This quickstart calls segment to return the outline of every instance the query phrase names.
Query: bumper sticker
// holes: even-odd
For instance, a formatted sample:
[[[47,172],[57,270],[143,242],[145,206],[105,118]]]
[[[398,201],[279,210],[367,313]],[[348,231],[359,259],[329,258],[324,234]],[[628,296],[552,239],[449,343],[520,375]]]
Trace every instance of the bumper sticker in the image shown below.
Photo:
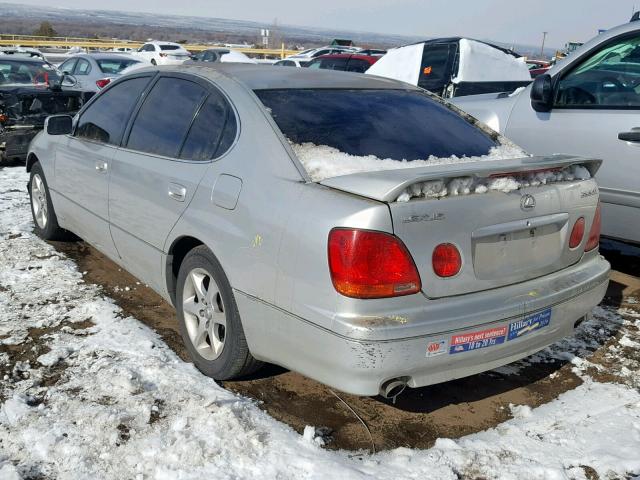
[[[465,352],[488,347],[504,343],[507,335],[507,326],[504,326],[480,331],[456,335],[451,338],[449,353],[452,354]]]
[[[439,341],[429,342],[427,346],[426,353],[426,357],[431,357],[446,353],[447,351],[447,342],[448,341],[444,340]]]
[[[551,308],[543,311],[515,322],[512,322],[509,326],[508,339],[509,341],[517,339],[531,332],[544,328],[550,324],[551,314]]]

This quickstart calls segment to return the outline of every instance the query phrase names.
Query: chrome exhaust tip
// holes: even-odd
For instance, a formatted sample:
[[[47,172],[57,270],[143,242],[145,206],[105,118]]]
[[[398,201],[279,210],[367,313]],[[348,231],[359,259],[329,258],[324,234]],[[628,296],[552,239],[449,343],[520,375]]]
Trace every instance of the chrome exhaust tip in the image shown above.
[[[407,379],[403,378],[396,378],[387,381],[382,384],[379,391],[380,396],[386,399],[390,399],[395,400],[405,389],[407,385]]]

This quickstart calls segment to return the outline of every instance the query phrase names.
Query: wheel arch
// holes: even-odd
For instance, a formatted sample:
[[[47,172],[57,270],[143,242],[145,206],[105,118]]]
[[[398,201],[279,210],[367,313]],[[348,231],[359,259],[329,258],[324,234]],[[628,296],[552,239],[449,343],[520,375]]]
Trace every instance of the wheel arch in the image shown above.
[[[27,172],[31,172],[31,170],[34,164],[40,160],[38,158],[33,152],[29,153],[26,162],[26,170]]]
[[[168,294],[172,302],[175,306],[177,279],[180,267],[184,259],[191,250],[206,243],[192,236],[182,236],[175,239],[168,251],[166,266],[166,285]]]

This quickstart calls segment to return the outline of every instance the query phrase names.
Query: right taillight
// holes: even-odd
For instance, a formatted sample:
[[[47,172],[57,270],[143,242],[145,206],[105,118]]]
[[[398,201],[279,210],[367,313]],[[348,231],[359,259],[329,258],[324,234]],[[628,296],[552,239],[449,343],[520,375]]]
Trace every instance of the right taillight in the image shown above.
[[[418,293],[421,289],[421,281],[412,257],[400,239],[388,233],[348,228],[336,228],[330,231],[328,242],[328,256],[330,273],[334,287],[341,294],[349,297],[366,299],[391,297]]]
[[[600,235],[601,231],[601,206],[602,205],[598,204],[594,217],[585,249],[585,253],[596,248],[599,244]]]
[[[585,230],[585,221],[583,217],[580,217],[575,223],[570,235],[569,244],[569,248],[574,249],[579,246],[583,239]]]
[[[435,247],[432,256],[432,263],[434,272],[440,277],[446,278],[454,276],[458,274],[462,265],[461,255],[457,247],[450,243],[443,243]]]

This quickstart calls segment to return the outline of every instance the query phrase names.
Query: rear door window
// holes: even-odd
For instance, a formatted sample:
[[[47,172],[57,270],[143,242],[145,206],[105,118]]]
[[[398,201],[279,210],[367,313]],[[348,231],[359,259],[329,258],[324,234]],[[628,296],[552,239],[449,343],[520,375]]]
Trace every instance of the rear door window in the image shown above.
[[[418,86],[437,94],[441,94],[444,87],[450,82],[452,75],[452,71],[453,59],[456,51],[457,45],[453,44],[435,44],[433,45],[425,44],[423,54],[419,75]]]
[[[347,64],[347,58],[322,58],[320,59],[315,59],[309,66],[309,68],[325,69],[332,70],[346,70]]]
[[[361,59],[357,59],[351,58],[348,63],[346,70],[348,71],[360,73],[364,73],[370,66],[369,62],[365,60]]]
[[[180,158],[199,161],[205,161],[224,154],[230,145],[226,142],[220,146],[223,137],[235,139],[236,131],[235,117],[230,106],[222,94],[216,91],[212,91],[200,110],[190,128],[180,154]],[[225,129],[232,130],[224,135]]]
[[[184,139],[199,108],[207,93],[203,87],[194,82],[180,78],[164,77],[158,80],[147,96],[135,119],[128,138],[127,148],[148,153],[177,158]]]
[[[117,84],[105,91],[92,103],[87,108],[82,114],[79,119],[75,134],[77,137],[113,145],[119,145],[121,140],[124,128],[133,109],[149,81],[150,77],[138,77]]]
[[[285,137],[294,144],[311,144],[331,147],[353,156],[373,156],[379,159],[389,159],[402,161],[427,160],[432,156],[440,158],[454,156],[480,156],[488,154],[490,149],[498,144],[487,134],[444,105],[421,92],[384,89],[359,90],[343,89],[281,89],[277,90],[257,90],[256,94],[267,108]]]

